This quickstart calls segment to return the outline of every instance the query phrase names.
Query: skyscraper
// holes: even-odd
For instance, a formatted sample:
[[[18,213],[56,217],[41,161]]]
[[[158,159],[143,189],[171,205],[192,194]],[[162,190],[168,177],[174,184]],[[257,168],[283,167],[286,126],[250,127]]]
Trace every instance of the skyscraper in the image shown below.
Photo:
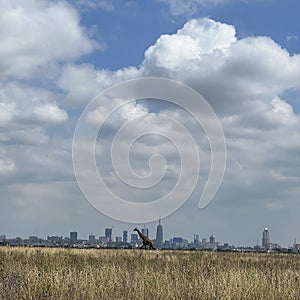
[[[112,240],[112,228],[105,228],[105,237],[107,241],[111,242]]]
[[[96,240],[95,235],[91,234],[90,236],[89,234],[89,243],[92,245],[96,243]]]
[[[78,233],[76,232],[70,232],[70,239],[71,243],[76,243],[78,238]]]
[[[138,243],[138,234],[131,234],[131,243],[134,244]]]
[[[128,231],[124,230],[123,233],[123,242],[126,243],[128,242]]]
[[[162,248],[163,246],[163,226],[161,224],[161,219],[159,219],[159,223],[157,227],[156,236],[155,244],[156,248]]]
[[[266,249],[267,251],[269,248],[270,241],[268,228],[265,228],[262,234],[262,248]]]

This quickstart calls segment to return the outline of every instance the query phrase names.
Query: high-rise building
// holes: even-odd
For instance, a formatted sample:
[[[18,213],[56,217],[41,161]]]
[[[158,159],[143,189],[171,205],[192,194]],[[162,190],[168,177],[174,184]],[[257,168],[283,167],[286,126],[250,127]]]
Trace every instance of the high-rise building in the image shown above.
[[[131,243],[134,244],[138,243],[138,234],[131,234]]]
[[[128,231],[124,230],[123,233],[123,242],[126,243],[128,242]]]
[[[215,242],[215,236],[212,234],[209,239],[210,240],[210,244],[214,244]]]
[[[161,219],[159,219],[159,223],[157,227],[156,236],[155,244],[156,248],[162,248],[163,246],[163,226],[161,224]]]
[[[263,248],[267,250],[269,249],[270,241],[269,233],[268,228],[265,228],[262,234],[262,248]]]
[[[148,237],[149,237],[149,229],[147,228],[142,228],[142,234]]]
[[[95,235],[91,234],[90,236],[89,234],[89,243],[92,245],[96,243],[96,240]]]
[[[122,237],[116,237],[116,243],[118,244],[122,242]]]
[[[105,228],[105,236],[107,241],[111,242],[112,240],[112,228]]]
[[[197,245],[199,244],[199,235],[198,234],[194,234],[194,244]]]
[[[181,237],[173,237],[172,241],[174,245],[175,244],[179,244],[183,242],[183,238]]]
[[[78,239],[78,233],[76,232],[70,232],[70,239],[71,243],[76,243]]]

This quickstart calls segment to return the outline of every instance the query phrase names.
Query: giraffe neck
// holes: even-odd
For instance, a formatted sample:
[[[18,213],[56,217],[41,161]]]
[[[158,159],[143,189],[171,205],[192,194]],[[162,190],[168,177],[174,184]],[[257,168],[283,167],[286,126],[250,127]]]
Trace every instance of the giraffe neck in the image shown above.
[[[140,238],[144,239],[145,238],[143,234],[141,233],[139,229],[137,229],[137,232],[140,237]]]

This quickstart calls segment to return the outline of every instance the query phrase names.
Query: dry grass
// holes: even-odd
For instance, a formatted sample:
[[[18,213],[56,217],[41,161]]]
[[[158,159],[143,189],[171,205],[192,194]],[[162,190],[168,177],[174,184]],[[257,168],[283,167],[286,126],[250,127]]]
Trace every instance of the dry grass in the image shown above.
[[[17,248],[1,247],[0,252],[0,299],[137,299],[256,299],[300,299],[300,257],[296,255],[233,253],[190,252],[178,251],[149,251],[127,250],[92,250]]]

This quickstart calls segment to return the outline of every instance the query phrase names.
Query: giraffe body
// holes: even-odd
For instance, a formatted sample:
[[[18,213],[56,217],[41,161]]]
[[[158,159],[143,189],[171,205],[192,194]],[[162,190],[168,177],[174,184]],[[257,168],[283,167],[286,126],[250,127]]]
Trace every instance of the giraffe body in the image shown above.
[[[136,231],[141,239],[142,239],[143,243],[141,247],[140,248],[140,249],[144,248],[146,250],[148,245],[149,249],[150,249],[154,250],[154,246],[153,241],[146,236],[142,234],[140,230],[137,228],[136,228],[132,231]]]

